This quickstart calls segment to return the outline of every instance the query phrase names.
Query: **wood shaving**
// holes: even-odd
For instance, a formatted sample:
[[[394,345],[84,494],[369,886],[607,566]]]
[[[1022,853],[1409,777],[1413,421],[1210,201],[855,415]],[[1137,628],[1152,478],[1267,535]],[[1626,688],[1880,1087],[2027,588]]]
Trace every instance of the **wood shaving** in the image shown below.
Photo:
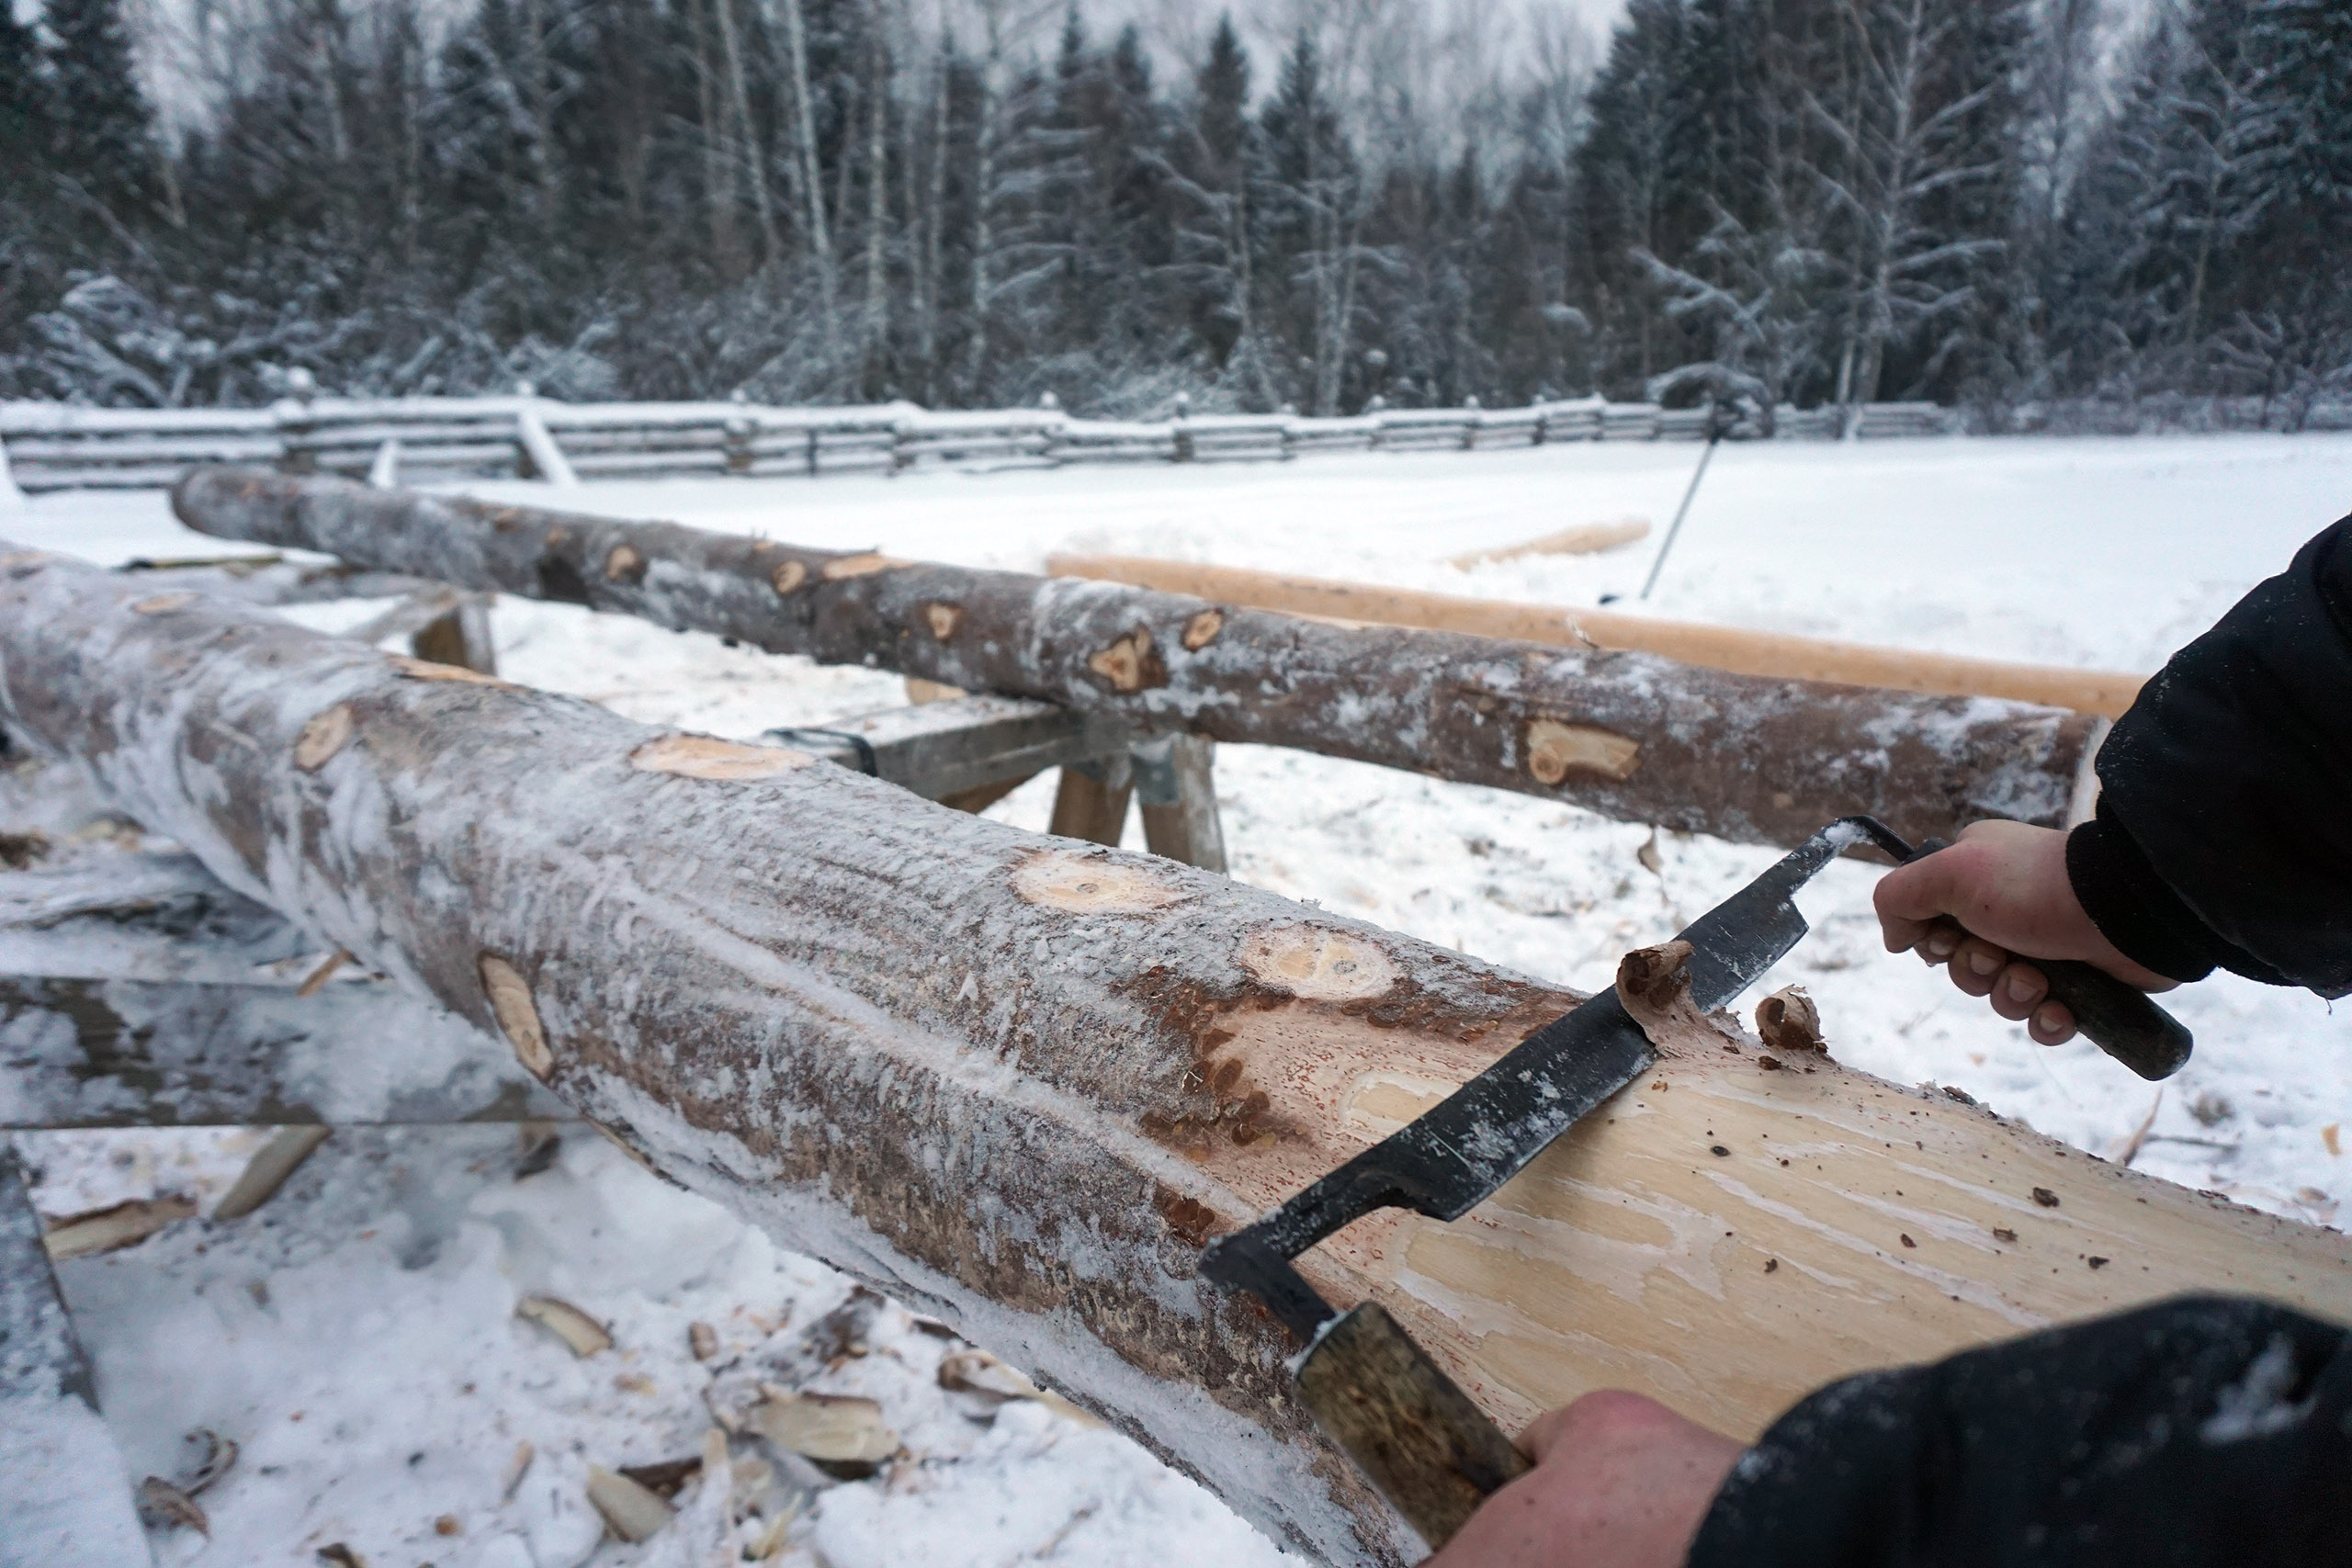
[[[614,1342],[609,1331],[580,1309],[558,1298],[533,1294],[518,1303],[515,1315],[541,1325],[564,1341],[578,1357],[588,1358],[612,1348]]]

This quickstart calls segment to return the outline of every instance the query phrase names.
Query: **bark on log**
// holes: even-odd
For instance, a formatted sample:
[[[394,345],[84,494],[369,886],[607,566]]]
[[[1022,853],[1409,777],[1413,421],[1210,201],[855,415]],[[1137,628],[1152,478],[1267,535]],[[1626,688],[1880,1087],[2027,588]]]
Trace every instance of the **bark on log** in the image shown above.
[[[2130,706],[2147,677],[2125,672],[2025,664],[1617,613],[1460,597],[1386,586],[1143,558],[1066,555],[1049,558],[1048,572],[1344,621],[1428,628],[1554,645],[1645,652],[1695,666],[1763,678],[1844,683],[1947,696],[1978,696],[2059,707],[2113,719]]]
[[[324,638],[235,606],[192,601],[155,609],[106,574],[0,547],[0,719],[44,746],[80,755],[139,820],[192,848],[220,877],[507,1040],[535,1074],[666,1172],[1072,1391],[1315,1557],[1395,1562],[1417,1550],[1286,1397],[1286,1337],[1263,1313],[1194,1277],[1198,1250],[1423,1108],[1576,998],[1555,987],[1159,859],[1043,840],[780,751],[649,730],[598,707]],[[1455,1226],[1388,1213],[1358,1224],[1301,1261],[1333,1301],[1376,1296],[1507,1428],[1583,1388],[1626,1385],[1747,1434],[1820,1379],[2197,1287],[2251,1291],[2342,1314],[2352,1292],[2347,1240],[2107,1167],[1974,1108],[1805,1061],[1772,1068],[1714,1038],[1690,1041]]]
[[[356,563],[434,575],[463,586],[586,604],[831,663],[883,667],[942,683],[1120,715],[1136,728],[1297,748],[1571,802],[1608,815],[1748,841],[1795,844],[1836,815],[1871,811],[1914,838],[1944,835],[1987,815],[2063,825],[2082,778],[2096,720],[2051,709],[1731,675],[1631,653],[1560,649],[1435,632],[1329,625],[1206,601],[1094,583],[828,553],[653,523],[630,523],[364,488],[345,480],[208,467],[191,471],[174,493],[175,510],[190,525],[215,536],[322,550]]]

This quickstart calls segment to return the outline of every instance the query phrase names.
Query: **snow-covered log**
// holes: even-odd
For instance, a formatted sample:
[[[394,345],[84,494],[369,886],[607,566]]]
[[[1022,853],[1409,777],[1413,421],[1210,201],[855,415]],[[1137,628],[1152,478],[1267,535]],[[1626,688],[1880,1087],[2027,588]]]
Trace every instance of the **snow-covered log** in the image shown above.
[[[155,600],[110,575],[0,546],[0,719],[24,739],[81,758],[125,811],[331,944],[506,1039],[532,1074],[668,1174],[1051,1380],[1196,1474],[1266,1529],[1321,1560],[1395,1562],[1418,1551],[1287,1395],[1287,1337],[1265,1313],[1198,1280],[1199,1249],[1408,1119],[1577,998],[1554,987],[1161,859],[1029,835],[791,751],[651,730],[590,705],[320,637],[251,610],[195,597]],[[1746,1434],[1819,1380],[2197,1287],[2246,1290],[2342,1314],[2352,1296],[2346,1238],[2239,1209],[2089,1159],[1970,1105],[1709,1034],[1667,1041],[1668,1059],[1454,1226],[1390,1213],[1359,1223],[1301,1261],[1335,1302],[1377,1297],[1506,1427],[1586,1388],[1627,1385]]]
[[[1552,648],[1431,631],[1334,625],[1125,586],[905,562],[877,553],[833,554],[663,524],[622,522],[234,468],[197,468],[175,491],[175,509],[189,525],[215,536],[328,552],[356,565],[434,576],[467,587],[580,603],[828,662],[888,668],[944,684],[1116,714],[1142,729],[1185,729],[1218,741],[1282,745],[1564,800],[1607,814],[1739,840],[1795,844],[1834,816],[1867,810],[1914,838],[1949,834],[1985,815],[2061,824],[2076,796],[2096,720],[2047,708],[1735,675],[1632,653]]]

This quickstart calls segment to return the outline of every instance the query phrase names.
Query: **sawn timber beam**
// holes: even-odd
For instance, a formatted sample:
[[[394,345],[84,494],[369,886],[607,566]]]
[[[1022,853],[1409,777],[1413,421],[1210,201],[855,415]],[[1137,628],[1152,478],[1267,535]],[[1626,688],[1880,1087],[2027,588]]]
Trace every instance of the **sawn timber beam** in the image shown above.
[[[220,880],[509,1043],[531,1075],[675,1179],[1071,1392],[1193,1473],[1275,1536],[1324,1561],[1401,1562],[1419,1550],[1285,1395],[1289,1337],[1264,1312],[1197,1277],[1200,1250],[1410,1118],[1578,998],[1558,987],[1159,858],[1037,839],[795,752],[644,728],[598,706],[321,637],[243,608],[198,599],[142,611],[138,589],[71,561],[0,546],[0,723],[42,750],[76,757],[129,816],[191,850]],[[2352,1242],[2104,1165],[1973,1106],[1801,1058],[1766,1067],[1756,1045],[1698,1030],[1662,1041],[1663,1061],[1454,1225],[1385,1212],[1307,1252],[1300,1270],[1334,1303],[1377,1298],[1507,1429],[1588,1388],[1633,1387],[1724,1429],[1749,1435],[1822,1380],[2197,1288],[2250,1292],[2342,1316],[2352,1304]]]
[[[2097,718],[2027,705],[1734,675],[1635,653],[1560,649],[1435,631],[1339,625],[1112,584],[907,562],[876,552],[835,554],[656,523],[631,523],[234,468],[193,470],[173,492],[181,520],[211,536],[330,553],[355,566],[435,577],[463,587],[587,604],[830,663],[887,668],[938,683],[1116,716],[1134,728],[1299,749],[1570,802],[1608,815],[1740,840],[1795,845],[1828,818],[1866,811],[1912,837],[1948,836],[1983,816],[2062,825],[2085,785]]]

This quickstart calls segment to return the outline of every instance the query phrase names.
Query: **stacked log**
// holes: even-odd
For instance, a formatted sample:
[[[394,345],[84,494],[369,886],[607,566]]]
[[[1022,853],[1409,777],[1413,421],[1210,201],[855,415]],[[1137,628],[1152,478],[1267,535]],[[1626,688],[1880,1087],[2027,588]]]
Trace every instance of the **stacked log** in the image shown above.
[[[1143,731],[1182,730],[1218,741],[1284,746],[1569,802],[1611,816],[1745,841],[1792,845],[1838,815],[1869,811],[1917,840],[1993,815],[2052,826],[2064,823],[2084,781],[2097,720],[2052,708],[1727,674],[1634,653],[1555,648],[1434,631],[1331,625],[1224,603],[1102,583],[901,561],[877,552],[831,553],[658,523],[632,523],[242,469],[199,468],[175,491],[175,510],[193,527],[219,536],[326,552],[355,565],[435,577],[460,586],[586,604],[826,662],[887,668],[938,683],[1113,714]]]

